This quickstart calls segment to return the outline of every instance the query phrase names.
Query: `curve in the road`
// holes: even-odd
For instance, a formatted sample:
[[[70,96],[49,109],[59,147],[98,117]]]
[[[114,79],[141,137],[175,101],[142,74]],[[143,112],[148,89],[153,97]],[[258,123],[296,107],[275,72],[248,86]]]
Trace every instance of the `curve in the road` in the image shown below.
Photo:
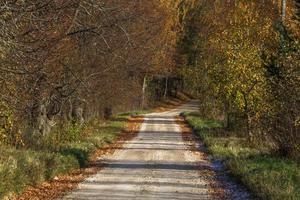
[[[216,199],[212,191],[211,182],[213,178],[210,172],[212,169],[211,164],[197,152],[191,150],[190,145],[194,145],[183,140],[180,126],[176,122],[175,118],[180,113],[186,111],[195,111],[198,109],[197,102],[193,101],[178,108],[173,110],[161,113],[154,113],[146,115],[138,136],[132,140],[127,142],[122,149],[117,150],[114,154],[100,159],[99,162],[104,163],[104,168],[97,174],[87,179],[79,185],[78,189],[66,195],[63,199],[90,200],[134,200],[183,200]]]

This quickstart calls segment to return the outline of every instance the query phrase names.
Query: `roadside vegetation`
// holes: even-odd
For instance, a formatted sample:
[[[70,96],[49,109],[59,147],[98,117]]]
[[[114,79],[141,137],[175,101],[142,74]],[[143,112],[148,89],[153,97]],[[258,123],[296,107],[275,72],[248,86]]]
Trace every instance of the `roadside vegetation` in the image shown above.
[[[123,112],[112,116],[107,120],[99,118],[92,119],[84,124],[71,123],[62,127],[58,127],[52,131],[49,135],[43,137],[37,138],[34,146],[22,147],[14,147],[8,144],[0,146],[0,199],[10,199],[14,198],[20,194],[30,186],[36,186],[39,184],[52,179],[60,175],[68,174],[73,171],[88,166],[96,151],[101,148],[116,142],[119,137],[129,135],[134,133],[128,127],[130,120],[147,113],[155,111],[153,108],[166,109],[172,108],[189,99],[186,95],[180,93],[178,98],[172,98],[157,102],[150,108],[142,110],[135,110],[127,112]]]
[[[211,1],[207,0],[201,1],[178,1],[176,9],[178,18],[177,24],[182,30],[178,36],[177,44],[178,66],[183,77],[186,90],[195,95],[201,101],[200,110],[208,118],[223,120],[227,131],[239,128],[247,142],[254,144],[264,141],[268,141],[267,145],[273,148],[274,155],[299,160],[300,150],[299,124],[300,114],[300,88],[299,84],[300,76],[300,50],[299,1],[269,1]]]
[[[14,148],[8,145],[0,147],[1,152],[0,157],[0,199],[11,198],[20,193],[29,186],[34,186],[44,181],[52,179],[56,176],[68,173],[73,170],[78,169],[87,165],[93,152],[107,144],[115,142],[119,135],[125,131],[128,119],[132,114],[139,114],[143,112],[128,112],[116,116],[109,120],[93,120],[81,126],[75,124],[65,128],[62,130],[55,130],[49,137],[43,138],[39,141],[39,146],[35,146],[34,148]]]
[[[196,134],[202,139],[213,159],[223,161],[229,172],[245,185],[251,191],[257,196],[263,199],[279,200],[284,199],[289,199],[293,200],[300,199],[300,164],[291,159],[277,157],[272,154],[271,149],[266,148],[266,146],[261,147],[254,146],[245,139],[240,133],[234,132],[227,132],[224,128],[223,122],[219,121],[206,119],[199,113],[186,113],[185,116],[187,121],[193,128]]]
[[[260,196],[267,199],[280,197],[286,199],[285,195],[297,199],[298,170],[296,169],[300,161],[300,66],[300,0],[256,1],[242,0],[238,1],[186,0],[63,0],[49,1],[41,0],[29,1],[1,0],[0,5],[0,187],[1,196],[20,192],[27,185],[31,185],[54,176],[85,165],[89,154],[105,143],[114,141],[118,132],[123,128],[125,121],[105,121],[117,113],[135,110],[142,110],[170,97],[178,97],[182,92],[187,93],[200,100],[200,109],[201,119],[213,119],[213,121],[199,121],[198,127],[211,130],[211,126],[216,126],[217,136],[205,131],[200,133],[211,151],[216,157],[228,158],[228,165],[237,176]],[[222,122],[222,128],[218,124],[214,120]],[[278,181],[277,185],[271,183]]]
[[[157,101],[166,100],[169,96],[176,97],[180,81],[168,61],[171,57],[169,53],[174,41],[168,39],[167,24],[169,13],[159,1],[113,0],[96,1],[92,0],[75,0],[53,1],[36,0],[32,1],[17,1],[5,0],[0,2],[0,162],[0,199],[18,194],[25,188],[86,165],[92,152],[105,144],[115,142],[118,135],[124,128],[128,115],[140,113],[138,111],[117,115],[117,119],[112,117],[118,113],[136,110],[143,110],[154,105]]]
[[[176,54],[177,68],[183,79],[184,89],[199,99],[199,113],[187,115],[187,119],[204,141],[210,152],[215,158],[225,160],[230,172],[234,175],[258,196],[264,199],[300,199],[299,169],[300,155],[300,103],[299,99],[300,95],[300,45],[300,6],[299,1],[294,0],[266,1],[245,1],[178,0],[168,4],[173,6],[173,22],[178,28]]]

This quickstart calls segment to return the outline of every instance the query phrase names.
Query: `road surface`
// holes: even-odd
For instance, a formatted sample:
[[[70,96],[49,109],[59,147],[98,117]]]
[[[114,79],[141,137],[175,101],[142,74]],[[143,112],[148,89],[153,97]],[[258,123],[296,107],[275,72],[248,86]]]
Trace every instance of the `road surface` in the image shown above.
[[[210,173],[212,169],[211,164],[205,159],[201,153],[191,150],[191,145],[196,145],[183,140],[180,126],[176,123],[175,118],[178,114],[184,111],[197,111],[197,106],[196,102],[192,102],[173,110],[161,113],[154,113],[146,115],[138,136],[124,144],[123,148],[117,151],[113,154],[100,159],[101,163],[104,163],[104,168],[95,175],[82,182],[76,190],[63,197],[64,200],[72,199],[81,200],[155,200],[196,200],[216,199],[211,184],[211,180],[215,178]]]

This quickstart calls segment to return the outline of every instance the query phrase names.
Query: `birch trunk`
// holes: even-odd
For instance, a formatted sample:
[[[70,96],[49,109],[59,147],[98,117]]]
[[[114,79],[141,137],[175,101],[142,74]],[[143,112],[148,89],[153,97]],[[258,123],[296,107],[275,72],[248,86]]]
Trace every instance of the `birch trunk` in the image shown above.
[[[145,104],[146,93],[147,83],[147,76],[144,77],[144,78],[142,90],[142,97],[141,108],[144,108]]]
[[[286,0],[282,0],[282,21],[284,22],[286,18],[286,10],[287,4]]]

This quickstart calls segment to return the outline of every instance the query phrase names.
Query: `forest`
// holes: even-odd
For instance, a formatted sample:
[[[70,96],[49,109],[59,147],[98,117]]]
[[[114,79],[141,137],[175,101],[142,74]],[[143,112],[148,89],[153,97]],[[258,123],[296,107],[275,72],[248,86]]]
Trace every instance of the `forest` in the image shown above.
[[[213,148],[222,140],[205,135],[201,136],[210,150],[220,156],[220,151],[227,151],[237,138],[247,146],[243,151],[223,156],[227,159],[234,159],[228,165],[234,175],[241,177],[241,181],[262,199],[299,199],[300,173],[300,133],[300,0],[108,0],[1,0],[0,5],[0,178],[0,199],[12,199],[24,191],[28,185],[32,186],[86,165],[89,154],[102,145],[104,141],[112,143],[115,139],[115,132],[124,128],[126,122],[110,120],[122,113],[129,115],[142,113],[163,101],[173,98],[178,98],[184,93],[199,101],[199,113],[187,114],[186,119],[195,127],[200,119],[219,121],[221,125],[217,134],[227,138],[222,150]],[[238,163],[249,164],[247,158],[238,156],[246,152],[256,162],[263,161],[255,157],[257,153],[266,160],[268,167],[264,172],[265,176],[273,170],[272,163],[283,171],[274,172],[272,180],[242,178],[246,172],[234,172],[240,170]],[[273,190],[278,190],[271,182],[275,183],[277,174],[279,179],[284,179],[281,186],[284,192],[278,194]],[[254,187],[271,184],[270,188],[262,189]],[[250,173],[256,171],[249,166]],[[251,150],[256,152],[254,157]]]

